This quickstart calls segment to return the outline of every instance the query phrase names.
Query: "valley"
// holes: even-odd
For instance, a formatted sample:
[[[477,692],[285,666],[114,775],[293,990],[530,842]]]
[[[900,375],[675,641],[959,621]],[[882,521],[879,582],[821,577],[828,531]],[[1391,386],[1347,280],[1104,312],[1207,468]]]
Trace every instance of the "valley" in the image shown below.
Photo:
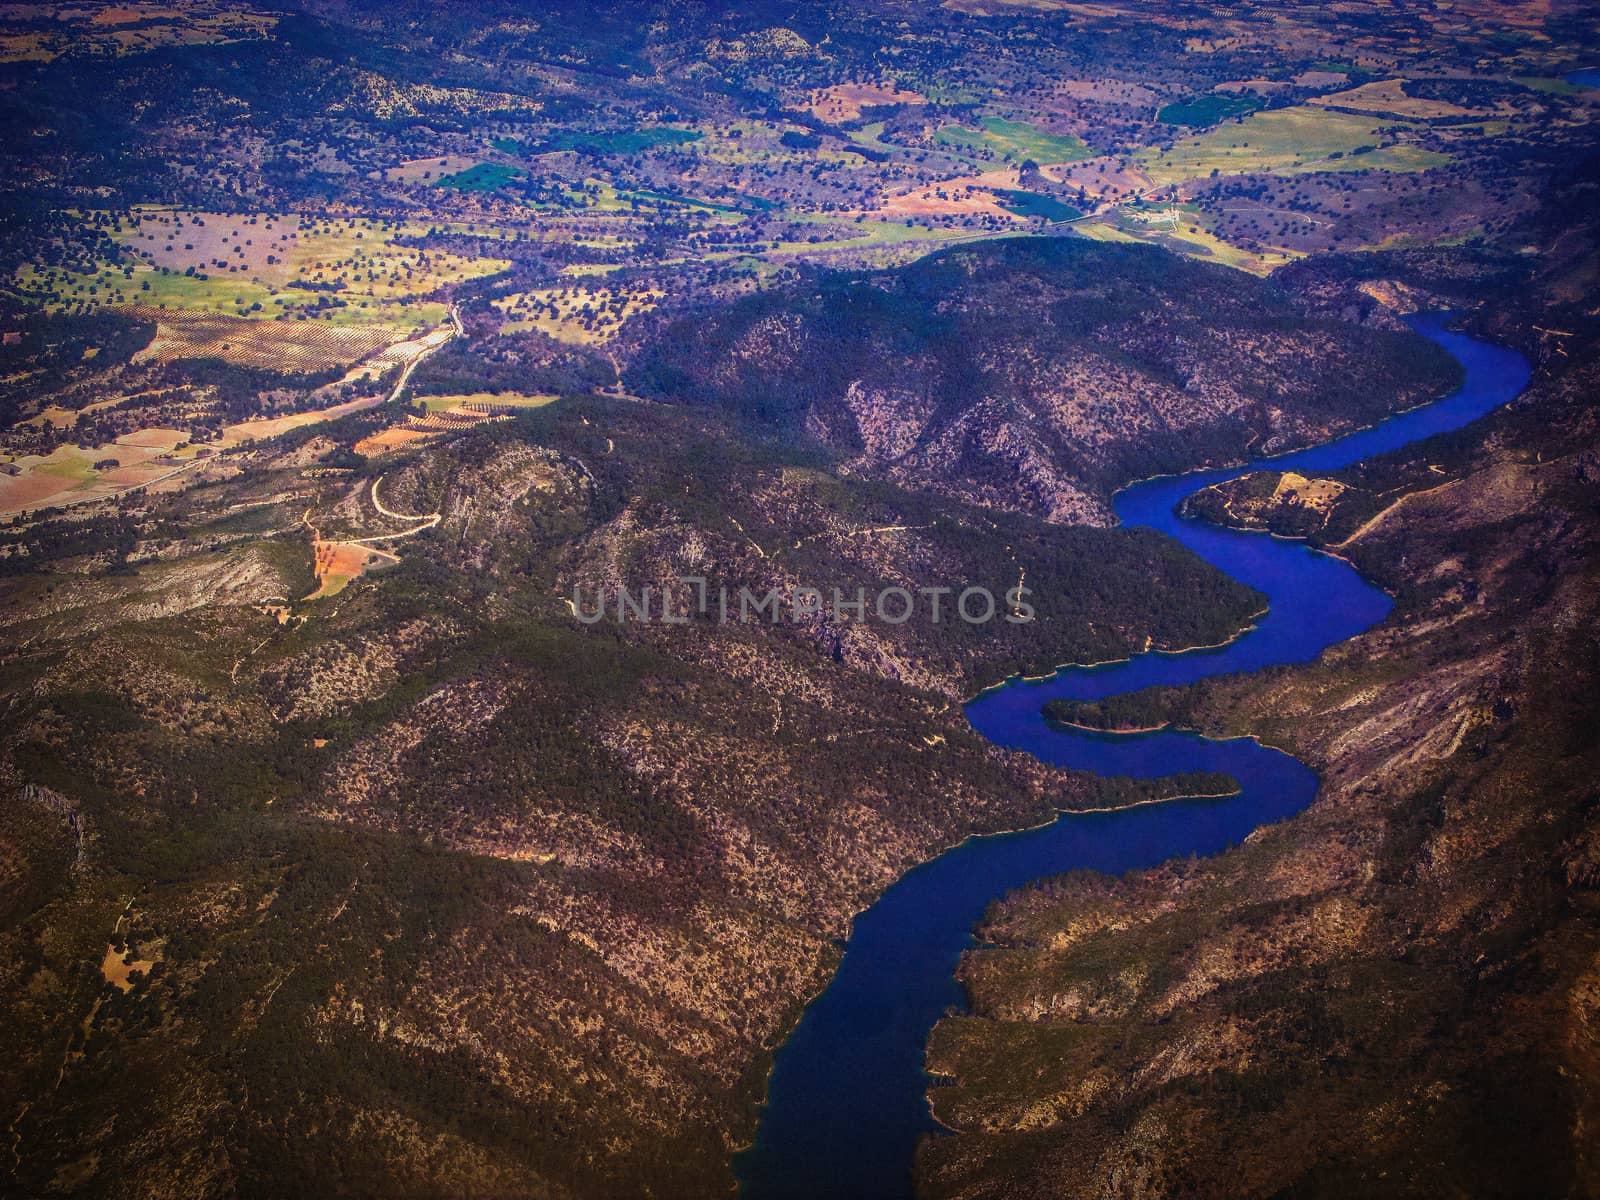
[[[1594,13],[1570,3],[1124,5],[1024,0],[761,0],[737,6],[343,0],[75,3],[0,8],[0,851],[0,1193],[24,1196],[964,1196],[1586,1195],[1593,1190],[1593,789],[1597,168]],[[575,597],[688,594],[950,597],[902,622],[826,604],[782,620],[721,618],[714,603],[655,620],[587,619]],[[966,590],[1026,598],[981,624],[952,616]]]

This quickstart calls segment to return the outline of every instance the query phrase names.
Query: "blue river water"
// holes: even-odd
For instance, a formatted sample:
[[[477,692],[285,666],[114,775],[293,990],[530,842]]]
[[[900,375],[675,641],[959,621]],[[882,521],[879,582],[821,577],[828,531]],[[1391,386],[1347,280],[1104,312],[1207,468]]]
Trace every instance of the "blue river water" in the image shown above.
[[[1343,561],[1296,543],[1177,517],[1176,503],[1202,486],[1266,467],[1326,472],[1467,424],[1518,395],[1530,372],[1521,356],[1447,330],[1442,316],[1422,316],[1412,326],[1456,356],[1466,371],[1462,388],[1445,398],[1323,445],[1238,467],[1143,481],[1119,492],[1114,505],[1123,524],[1156,528],[1268,597],[1270,609],[1249,632],[1222,648],[1148,654],[1096,667],[1067,667],[1040,681],[1008,681],[977,696],[965,709],[972,727],[995,743],[1064,767],[1149,778],[1190,771],[1226,772],[1242,785],[1239,795],[1221,799],[1172,801],[1104,813],[1068,814],[1032,830],[971,839],[908,872],[855,920],[839,969],[777,1053],[755,1143],[734,1160],[744,1200],[893,1200],[911,1195],[911,1165],[918,1140],[937,1129],[927,1103],[924,1047],[934,1022],[964,1001],[953,972],[989,902],[1030,881],[1080,867],[1120,873],[1189,854],[1213,854],[1238,843],[1256,827],[1292,816],[1312,803],[1320,783],[1297,759],[1248,739],[1216,740],[1175,732],[1111,736],[1052,727],[1040,706],[1053,698],[1096,699],[1156,684],[1186,684],[1211,676],[1312,660],[1325,648],[1383,620],[1392,601]]]
[[[1566,81],[1581,87],[1592,88],[1600,88],[1600,68],[1587,68],[1569,74],[1565,76]]]

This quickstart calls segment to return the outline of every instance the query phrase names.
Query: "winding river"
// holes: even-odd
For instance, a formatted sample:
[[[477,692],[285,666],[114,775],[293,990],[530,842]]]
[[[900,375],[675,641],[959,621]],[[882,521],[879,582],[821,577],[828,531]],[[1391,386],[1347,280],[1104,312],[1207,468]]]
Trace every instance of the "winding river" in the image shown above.
[[[1171,654],[1156,652],[1093,668],[1068,667],[1037,683],[1014,680],[981,693],[965,709],[971,725],[992,741],[1058,765],[1112,775],[1158,777],[1184,771],[1224,771],[1240,781],[1240,794],[1224,799],[1174,801],[1104,813],[1068,814],[1036,829],[969,840],[910,871],[855,921],[839,970],[777,1053],[755,1143],[734,1161],[744,1200],[887,1199],[910,1196],[913,1154],[920,1138],[937,1129],[928,1108],[924,1048],[934,1022],[964,1001],[954,970],[989,902],[1030,881],[1080,867],[1119,873],[1189,854],[1213,854],[1237,843],[1258,826],[1288,817],[1311,804],[1320,783],[1298,760],[1248,739],[1214,740],[1173,732],[1120,736],[1061,730],[1045,723],[1040,706],[1054,698],[1095,699],[1157,684],[1181,686],[1210,676],[1313,660],[1325,647],[1356,635],[1388,615],[1391,599],[1343,561],[1297,543],[1181,519],[1176,503],[1200,487],[1266,467],[1323,473],[1465,425],[1518,395],[1530,373],[1521,356],[1447,330],[1441,316],[1414,317],[1412,327],[1452,353],[1465,368],[1464,386],[1450,396],[1320,446],[1238,467],[1143,481],[1118,493],[1114,507],[1124,525],[1153,527],[1180,541],[1211,564],[1268,595],[1271,609],[1252,629],[1225,647]]]

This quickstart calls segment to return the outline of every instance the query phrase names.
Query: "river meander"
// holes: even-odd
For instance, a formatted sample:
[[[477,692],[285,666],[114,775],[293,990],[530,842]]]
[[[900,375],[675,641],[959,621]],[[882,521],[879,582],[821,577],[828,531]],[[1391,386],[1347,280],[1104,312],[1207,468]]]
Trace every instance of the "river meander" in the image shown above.
[[[1184,685],[1207,677],[1305,661],[1385,619],[1392,601],[1344,561],[1292,542],[1177,517],[1177,502],[1203,486],[1264,468],[1324,473],[1467,424],[1517,396],[1530,372],[1520,355],[1447,330],[1441,316],[1415,317],[1413,327],[1448,350],[1465,368],[1465,383],[1452,395],[1320,446],[1240,466],[1139,482],[1118,493],[1114,503],[1122,524],[1160,529],[1220,569],[1266,594],[1271,608],[1250,631],[1224,647],[1175,653],[1150,652],[1113,665],[1063,668],[1042,681],[1010,681],[981,693],[965,709],[972,727],[995,743],[1058,765],[1106,774],[1157,777],[1187,771],[1226,772],[1240,781],[1240,794],[1223,799],[1179,800],[1104,813],[1068,814],[1036,829],[971,839],[908,872],[855,920],[839,969],[777,1053],[756,1141],[734,1161],[744,1200],[853,1198],[884,1200],[911,1195],[911,1162],[919,1138],[936,1129],[927,1102],[924,1048],[933,1023],[964,1000],[953,974],[988,903],[1029,881],[1083,867],[1119,873],[1191,854],[1213,854],[1238,843],[1255,828],[1295,814],[1313,802],[1320,784],[1312,771],[1289,755],[1246,739],[1219,741],[1177,732],[1110,736],[1050,726],[1040,712],[1050,698],[1097,699],[1153,685]]]

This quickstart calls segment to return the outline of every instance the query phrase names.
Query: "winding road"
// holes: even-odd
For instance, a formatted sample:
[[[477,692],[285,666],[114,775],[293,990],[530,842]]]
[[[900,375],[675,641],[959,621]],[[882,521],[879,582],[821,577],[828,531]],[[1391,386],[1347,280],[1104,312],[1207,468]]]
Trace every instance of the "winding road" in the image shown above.
[[[379,541],[396,540],[409,537],[435,526],[442,520],[442,513],[438,511],[428,514],[411,514],[398,512],[385,507],[379,496],[379,485],[384,477],[381,475],[373,479],[370,490],[370,498],[375,509],[383,516],[398,520],[419,522],[414,528],[395,533],[351,540],[356,544],[367,544]]]

